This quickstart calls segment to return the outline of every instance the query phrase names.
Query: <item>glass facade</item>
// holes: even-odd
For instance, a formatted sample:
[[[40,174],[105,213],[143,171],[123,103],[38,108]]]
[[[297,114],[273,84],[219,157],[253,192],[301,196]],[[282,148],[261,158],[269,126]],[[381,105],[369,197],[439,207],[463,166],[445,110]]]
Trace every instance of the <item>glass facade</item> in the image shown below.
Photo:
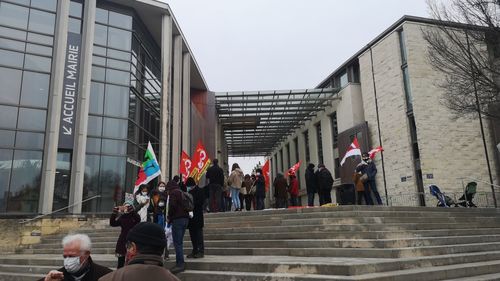
[[[56,15],[57,0],[28,0],[6,1],[0,0],[0,159],[0,213],[37,213],[41,180],[42,164],[46,125],[52,62]]]
[[[161,54],[160,49],[150,37],[139,20],[133,17],[133,11],[118,11],[112,7],[98,6],[95,21],[94,48],[92,63],[91,86],[87,140],[87,148],[83,198],[101,195],[100,199],[89,201],[83,205],[83,212],[108,212],[114,205],[122,203],[125,192],[131,192],[139,169],[128,162],[127,158],[142,162],[145,150],[150,140],[154,150],[159,151],[160,106],[161,94],[161,72],[158,64]]]

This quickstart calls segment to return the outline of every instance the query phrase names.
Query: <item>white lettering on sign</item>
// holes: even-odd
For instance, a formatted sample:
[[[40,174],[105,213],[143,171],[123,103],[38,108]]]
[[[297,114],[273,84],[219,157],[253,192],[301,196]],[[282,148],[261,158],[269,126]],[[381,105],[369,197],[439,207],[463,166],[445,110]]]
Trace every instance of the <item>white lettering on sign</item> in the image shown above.
[[[66,73],[65,77],[66,82],[64,86],[63,104],[62,113],[62,126],[63,134],[71,136],[73,132],[72,127],[74,123],[75,107],[75,96],[77,96],[77,85],[79,61],[79,46],[72,45],[68,45],[67,56],[66,69]]]
[[[207,156],[205,151],[201,150],[203,151],[200,151],[200,160],[197,165],[199,166],[197,167],[201,170],[202,169],[204,164],[204,160],[205,160]]]

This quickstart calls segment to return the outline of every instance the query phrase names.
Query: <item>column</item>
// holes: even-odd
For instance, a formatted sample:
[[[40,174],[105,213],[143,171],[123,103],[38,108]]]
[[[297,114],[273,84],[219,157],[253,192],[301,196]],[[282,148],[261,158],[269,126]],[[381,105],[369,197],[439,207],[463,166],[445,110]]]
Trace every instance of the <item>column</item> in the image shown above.
[[[289,157],[289,151],[288,149],[290,145],[290,143],[286,144],[286,142],[283,146],[283,151],[282,149],[283,157],[283,167],[282,171],[284,174],[286,178],[288,170],[290,167],[290,161],[288,155]]]
[[[191,154],[190,150],[191,146],[191,140],[190,125],[191,115],[190,84],[190,74],[191,56],[187,51],[183,56],[183,65],[182,69],[183,73],[182,82],[182,117],[182,150],[186,151],[186,153]]]
[[[81,213],[83,196],[83,187],[85,171],[85,157],[87,136],[88,118],[89,104],[91,84],[92,56],[93,52],[94,32],[96,7],[96,0],[85,1],[84,6],[82,41],[81,73],[80,77],[79,88],[78,107],[75,140],[75,144],[73,152],[72,169],[70,189],[69,200],[69,204],[73,206],[69,210],[70,213],[77,214]]]
[[[317,167],[319,161],[318,154],[318,148],[317,131],[315,126],[311,125],[308,131],[309,131],[309,141],[308,146],[309,144],[310,159],[311,163],[314,163]]]
[[[172,53],[172,19],[170,15],[165,14],[162,18],[162,27],[161,50],[161,70],[162,84],[161,107],[160,143],[160,165],[162,172],[161,180],[166,181],[169,170],[169,158],[170,138],[169,125],[171,121],[169,116],[170,110],[169,103],[170,105],[171,87],[171,75]]]
[[[324,163],[326,167],[332,174],[333,177],[334,175],[334,162],[333,143],[333,139],[331,120],[329,116],[325,116],[321,121],[322,139],[323,155]]]
[[[63,91],[63,82],[66,50],[69,14],[69,1],[58,1],[57,10],[56,12],[57,16],[55,30],[53,61],[51,72],[50,91],[49,103],[47,118],[47,125],[45,139],[43,162],[39,203],[39,212],[45,214],[52,212],[56,168],[57,164],[57,157],[58,143],[60,124],[61,104]]]
[[[277,151],[277,169],[276,174],[282,172],[283,168],[282,155],[283,151],[282,148],[278,148]]]
[[[306,168],[309,163],[306,162],[306,148],[305,139],[303,133],[299,133],[297,137],[298,137],[299,158],[299,159],[303,161],[299,169],[301,175],[304,175],[300,177],[300,186],[304,188],[305,190],[306,186],[305,179],[305,174]]]
[[[179,34],[174,37],[174,42],[173,63],[174,67],[173,72],[173,101],[172,120],[173,124],[172,135],[172,153],[171,157],[172,161],[172,176],[179,174],[179,168],[181,149],[181,136],[182,132],[181,115],[181,106],[182,84],[182,38]]]

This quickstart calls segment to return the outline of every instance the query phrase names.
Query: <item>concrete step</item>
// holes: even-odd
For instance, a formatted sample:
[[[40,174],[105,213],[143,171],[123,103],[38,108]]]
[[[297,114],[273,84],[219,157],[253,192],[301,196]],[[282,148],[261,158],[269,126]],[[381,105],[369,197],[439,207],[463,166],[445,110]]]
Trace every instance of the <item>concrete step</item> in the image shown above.
[[[37,274],[41,274],[45,275],[46,274],[51,270],[55,269],[55,267],[53,266],[47,266],[37,265],[33,264],[33,265],[26,264],[22,265],[6,264],[0,264],[0,272],[3,273],[20,273]],[[63,266],[62,265],[62,259],[60,265],[59,267]]]
[[[210,223],[224,222],[231,221],[231,218],[248,221],[258,221],[278,219],[285,219],[283,220],[300,218],[304,219],[315,218],[341,218],[364,217],[393,217],[402,218],[409,217],[444,218],[465,218],[476,217],[479,215],[485,217],[498,217],[500,214],[494,213],[479,213],[472,212],[452,213],[443,211],[440,208],[441,211],[431,212],[412,211],[410,212],[380,211],[375,210],[369,211],[346,211],[303,213],[296,213],[276,215],[277,214],[266,214],[254,213],[254,215],[242,215],[236,214],[232,217],[216,216],[205,214],[205,222]]]
[[[464,218],[442,217],[435,218],[435,217],[426,218],[422,217],[354,217],[350,218],[325,218],[289,219],[285,220],[281,219],[274,219],[259,221],[253,221],[239,220],[215,223],[206,223],[206,229],[225,227],[248,227],[271,226],[287,226],[310,225],[319,225],[370,224],[386,224],[409,223],[454,223],[466,225],[470,223],[494,225],[500,228],[500,220],[495,217],[468,217]]]
[[[497,273],[500,271],[500,261],[494,261],[490,262],[479,262],[467,264],[441,266],[402,270],[379,273],[372,273],[352,276],[332,275],[324,275],[305,273],[273,273],[221,271],[198,271],[189,269],[178,276],[185,281],[199,280],[210,281],[226,280],[239,281],[255,281],[259,280],[274,281],[317,280],[348,281],[354,280],[373,281],[395,281],[424,280],[428,281],[443,280],[449,278],[464,277]]]
[[[391,259],[349,258],[299,257],[275,256],[233,256],[229,257],[217,256],[206,256],[202,259],[186,259],[189,270],[204,271],[208,270],[215,271],[250,272],[273,273],[295,273],[329,275],[340,275],[351,276],[372,273],[412,269],[433,266],[441,266],[468,263],[495,261],[500,260],[500,252],[488,252],[484,253],[464,254],[458,254],[428,257],[411,258],[398,260]],[[176,264],[174,261],[167,263],[167,268]]]
[[[459,278],[447,279],[443,281],[496,281],[500,280],[500,273],[493,273],[495,274],[477,275],[479,276],[467,277]]]
[[[38,280],[44,277],[46,275],[44,274],[40,274],[20,273],[0,272],[0,280],[5,281],[33,281]]]
[[[400,239],[292,239],[284,240],[280,239],[238,240],[209,240],[205,239],[205,247],[209,248],[214,247],[218,248],[227,247],[231,248],[240,247],[273,248],[343,248],[392,248],[443,245],[468,244],[491,242],[500,242],[500,235],[479,235],[477,236],[462,236],[440,237],[424,237]],[[114,249],[117,242],[92,242],[93,249]],[[32,246],[32,249],[56,249],[61,247],[59,243],[45,243]],[[184,242],[189,243],[188,235]]]

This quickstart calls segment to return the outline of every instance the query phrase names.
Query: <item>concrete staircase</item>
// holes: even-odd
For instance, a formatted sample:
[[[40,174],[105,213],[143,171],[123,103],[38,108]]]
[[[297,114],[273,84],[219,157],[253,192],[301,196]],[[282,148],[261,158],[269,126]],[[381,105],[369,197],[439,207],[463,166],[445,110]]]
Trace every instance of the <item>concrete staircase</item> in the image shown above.
[[[500,280],[500,210],[488,209],[389,207],[344,206],[335,208],[316,208],[207,214],[206,218],[205,237],[206,255],[204,259],[187,260],[187,270],[179,276],[181,280],[230,280],[234,281],[267,280],[287,281],[296,280],[373,280],[381,281],[422,280]],[[17,255],[0,255],[0,280],[35,280],[51,269],[62,266],[62,253],[60,242],[63,234],[42,237],[42,243],[27,249],[19,249]],[[91,235],[93,246],[93,259],[104,266],[115,267],[114,246],[120,229],[107,228],[99,230],[80,230]],[[190,243],[186,235],[185,252],[190,253]],[[173,266],[172,262],[166,266]]]

